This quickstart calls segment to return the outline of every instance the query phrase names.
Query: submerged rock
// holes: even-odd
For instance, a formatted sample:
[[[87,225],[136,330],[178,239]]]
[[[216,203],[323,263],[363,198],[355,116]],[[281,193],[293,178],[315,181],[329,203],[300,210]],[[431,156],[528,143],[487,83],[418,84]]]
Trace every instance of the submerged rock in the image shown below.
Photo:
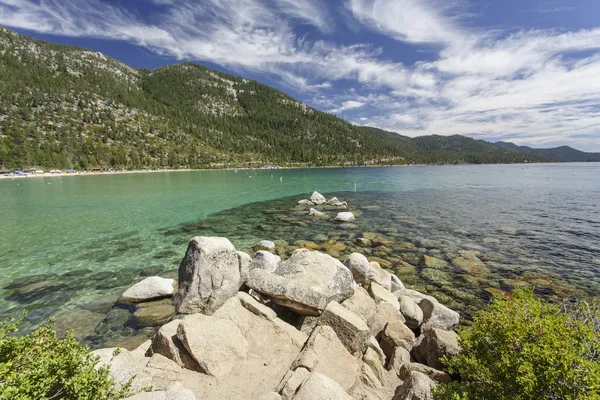
[[[253,248],[254,251],[260,251],[260,250],[273,252],[275,250],[276,246],[274,242],[272,241],[267,240],[263,240],[256,244]]]

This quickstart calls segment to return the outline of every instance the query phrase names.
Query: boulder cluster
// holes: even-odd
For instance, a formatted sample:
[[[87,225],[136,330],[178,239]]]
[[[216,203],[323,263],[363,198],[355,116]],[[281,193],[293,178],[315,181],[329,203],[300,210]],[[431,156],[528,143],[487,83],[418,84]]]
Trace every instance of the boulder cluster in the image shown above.
[[[336,197],[332,197],[328,201],[321,193],[314,191],[309,199],[303,199],[298,201],[298,205],[311,207],[309,210],[308,215],[311,216],[323,218],[329,218],[328,214],[322,210],[334,210],[347,209],[349,203],[341,201]],[[355,215],[351,212],[338,212],[334,220],[341,222],[350,222],[355,220]],[[312,208],[313,207],[321,207],[322,211],[316,208]]]
[[[140,392],[129,399],[213,399],[312,400],[318,399],[423,400],[432,398],[431,390],[440,382],[449,382],[451,378],[444,370],[442,357],[456,355],[460,350],[454,328],[459,324],[459,315],[428,295],[406,288],[398,278],[361,254],[353,252],[344,263],[324,253],[303,249],[295,250],[286,261],[270,252],[276,247],[271,241],[260,241],[253,255],[237,251],[229,239],[218,237],[193,237],[180,266],[178,288],[175,292],[173,280],[156,277],[148,278],[129,289],[122,296],[123,301],[140,302],[158,298],[171,297],[178,314],[172,321],[162,326],[152,339],[133,351],[109,349],[95,350],[103,364],[110,366],[110,374],[120,385],[132,379],[134,390],[151,387],[153,392]],[[313,194],[310,201],[322,201]]]

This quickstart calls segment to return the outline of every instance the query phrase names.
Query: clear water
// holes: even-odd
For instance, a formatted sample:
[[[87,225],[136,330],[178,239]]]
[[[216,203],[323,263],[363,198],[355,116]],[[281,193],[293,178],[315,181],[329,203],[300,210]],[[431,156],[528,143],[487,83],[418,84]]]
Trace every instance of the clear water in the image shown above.
[[[0,316],[28,309],[30,328],[51,316],[80,306],[107,293],[116,293],[142,277],[176,270],[189,238],[197,234],[217,234],[230,237],[239,249],[263,239],[310,240],[322,245],[333,238],[346,246],[340,257],[358,248],[352,243],[365,232],[375,232],[397,244],[410,242],[416,249],[372,252],[372,256],[392,260],[390,268],[397,269],[401,260],[415,265],[415,271],[398,270],[412,286],[445,293],[448,302],[467,310],[481,306],[483,288],[509,289],[515,278],[534,282],[542,295],[600,294],[600,164],[583,164],[558,164],[400,167],[376,168],[181,172],[74,177],[33,178],[0,181]],[[311,221],[294,203],[314,190],[349,201],[352,210],[362,211],[354,226],[341,227],[331,221]],[[470,279],[461,270],[426,271],[419,259],[424,253],[449,261],[461,251],[475,251],[491,271],[484,278]],[[14,291],[42,281],[41,290]],[[550,284],[541,277],[550,277]]]

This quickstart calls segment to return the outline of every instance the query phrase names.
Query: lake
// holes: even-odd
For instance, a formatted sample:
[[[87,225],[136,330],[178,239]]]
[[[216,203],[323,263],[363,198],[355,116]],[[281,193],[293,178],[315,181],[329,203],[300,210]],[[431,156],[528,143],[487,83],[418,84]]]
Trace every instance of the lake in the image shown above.
[[[405,167],[174,172],[156,173],[0,180],[0,318],[28,311],[23,327],[26,332],[54,315],[59,315],[57,323],[68,326],[91,320],[83,339],[92,345],[137,342],[152,334],[154,328],[136,326],[122,308],[117,312],[112,307],[115,297],[131,284],[151,275],[175,276],[189,239],[196,235],[228,236],[238,249],[247,248],[263,239],[278,240],[282,256],[307,243],[342,259],[352,251],[361,251],[396,273],[409,287],[434,293],[442,301],[467,315],[484,305],[492,293],[504,293],[520,286],[534,287],[537,294],[552,299],[600,295],[600,163],[564,164],[428,166]],[[297,202],[315,190],[349,203],[349,209],[360,213],[354,223],[343,225],[328,219],[309,218]],[[377,242],[366,246],[357,244],[358,237],[375,237]],[[338,210],[325,210],[332,217]]]

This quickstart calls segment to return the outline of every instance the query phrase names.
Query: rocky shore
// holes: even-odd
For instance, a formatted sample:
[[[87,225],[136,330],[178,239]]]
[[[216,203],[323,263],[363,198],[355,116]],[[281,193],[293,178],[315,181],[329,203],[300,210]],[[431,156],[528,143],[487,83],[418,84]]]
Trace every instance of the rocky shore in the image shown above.
[[[134,390],[152,387],[152,392],[140,392],[130,399],[357,399],[423,400],[432,398],[431,391],[435,385],[453,379],[445,371],[440,357],[459,353],[459,347],[454,329],[459,323],[459,314],[438,302],[434,297],[405,287],[399,278],[358,252],[350,254],[344,262],[322,252],[303,248],[296,250],[285,260],[273,253],[276,244],[269,241],[258,242],[252,255],[237,250],[227,238],[198,236],[191,240],[179,268],[178,280],[155,276],[144,279],[124,292],[119,299],[119,303],[135,305],[138,319],[155,318],[159,307],[165,313],[157,318],[170,319],[152,338],[134,350],[107,348],[94,351],[110,369],[113,379],[122,384],[132,379]]]

